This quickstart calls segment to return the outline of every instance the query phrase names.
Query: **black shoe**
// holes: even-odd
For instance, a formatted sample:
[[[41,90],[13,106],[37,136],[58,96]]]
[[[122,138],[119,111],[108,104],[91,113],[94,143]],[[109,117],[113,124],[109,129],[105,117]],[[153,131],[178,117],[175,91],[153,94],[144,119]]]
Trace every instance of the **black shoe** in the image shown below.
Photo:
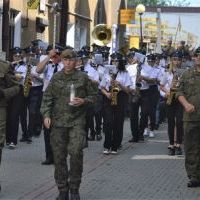
[[[134,138],[131,139],[127,142],[132,143],[134,142]]]
[[[155,126],[155,130],[158,130],[159,128],[159,124],[156,124]]]
[[[20,140],[20,142],[26,142],[28,140],[24,137],[23,136]]]
[[[182,151],[181,147],[176,147],[175,150],[175,155],[182,155]]]
[[[144,136],[140,136],[139,139],[140,142],[144,142]]]
[[[54,161],[51,159],[47,159],[40,164],[45,165],[49,165],[54,164]]]
[[[31,144],[32,143],[32,139],[31,138],[27,138],[26,141],[27,144]]]
[[[169,156],[174,156],[175,154],[175,149],[173,148],[169,148],[168,153]]]
[[[70,200],[80,200],[80,197],[78,189],[71,189],[70,192]]]
[[[193,187],[200,187],[200,181],[194,178],[191,178],[188,183],[187,186],[192,188]]]
[[[69,200],[69,193],[65,191],[61,191],[59,194],[59,196],[55,199],[58,200]]]
[[[102,138],[101,134],[97,134],[96,137],[97,142],[98,141],[102,140]]]

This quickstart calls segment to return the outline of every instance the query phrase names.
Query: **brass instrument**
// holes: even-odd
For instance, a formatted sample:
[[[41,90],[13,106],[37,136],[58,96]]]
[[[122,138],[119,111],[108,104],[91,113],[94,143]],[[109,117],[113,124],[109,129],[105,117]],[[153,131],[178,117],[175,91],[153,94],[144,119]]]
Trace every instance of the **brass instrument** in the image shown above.
[[[24,95],[24,97],[28,97],[32,84],[31,75],[31,64],[29,63],[27,63],[27,71],[24,83],[23,91]]]
[[[110,28],[105,24],[99,24],[95,26],[93,31],[92,32],[92,36],[94,39],[94,43],[97,45],[101,46],[105,46],[109,43],[110,43],[112,36],[112,32],[111,28]]]
[[[179,81],[181,77],[182,74],[175,73],[173,77],[172,83],[172,87],[170,89],[170,93],[168,97],[167,98],[166,103],[167,105],[171,105],[173,100],[175,97],[175,95],[179,86],[180,86]]]
[[[118,85],[114,83],[115,78],[116,80],[116,75],[112,75],[112,79],[111,90],[111,104],[112,106],[116,106],[117,104],[117,97],[120,90],[120,89]]]

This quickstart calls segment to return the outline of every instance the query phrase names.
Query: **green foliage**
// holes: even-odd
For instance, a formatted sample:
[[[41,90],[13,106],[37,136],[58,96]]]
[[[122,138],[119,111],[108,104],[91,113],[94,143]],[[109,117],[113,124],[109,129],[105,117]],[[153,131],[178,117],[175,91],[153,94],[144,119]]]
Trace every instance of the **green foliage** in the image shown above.
[[[128,0],[128,5],[132,7],[133,6],[135,6],[139,4],[142,4],[146,6],[176,6],[181,7],[188,6],[191,4],[186,0],[175,0],[177,1],[169,0]]]

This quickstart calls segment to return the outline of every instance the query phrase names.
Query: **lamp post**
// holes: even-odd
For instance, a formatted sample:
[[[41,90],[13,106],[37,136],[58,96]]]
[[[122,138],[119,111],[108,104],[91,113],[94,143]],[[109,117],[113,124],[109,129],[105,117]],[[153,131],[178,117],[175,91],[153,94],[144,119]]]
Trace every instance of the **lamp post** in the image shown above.
[[[142,25],[142,16],[145,11],[145,6],[142,4],[138,4],[136,7],[136,12],[139,14],[140,18],[140,45],[139,45],[141,49],[143,46],[143,40]]]

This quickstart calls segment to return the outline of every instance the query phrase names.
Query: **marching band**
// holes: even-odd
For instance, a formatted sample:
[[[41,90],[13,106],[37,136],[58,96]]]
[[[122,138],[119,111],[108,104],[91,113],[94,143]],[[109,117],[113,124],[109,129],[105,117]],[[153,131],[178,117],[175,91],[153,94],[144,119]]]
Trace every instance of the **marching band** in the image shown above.
[[[161,100],[165,102],[166,116],[168,121],[169,149],[169,155],[182,154],[183,126],[182,118],[183,114],[182,107],[175,97],[176,89],[180,77],[183,72],[192,66],[188,58],[189,54],[183,49],[175,50],[171,47],[164,49],[162,54],[153,53],[145,55],[140,50],[133,48],[128,51],[126,55],[119,52],[114,52],[109,56],[110,47],[104,46],[93,45],[93,52],[90,51],[90,47],[86,46],[82,47],[77,53],[77,70],[80,70],[87,74],[92,84],[98,85],[98,95],[95,104],[88,105],[87,109],[85,130],[87,134],[87,140],[102,140],[102,133],[105,133],[104,148],[103,154],[116,154],[121,147],[123,136],[123,125],[127,112],[130,119],[130,128],[132,137],[128,142],[143,142],[145,137],[155,137],[155,129],[159,127],[160,118],[164,118],[160,110]],[[32,143],[32,137],[38,137],[42,129],[42,117],[40,113],[40,108],[42,97],[53,75],[64,68],[61,61],[60,54],[64,49],[74,49],[68,46],[64,47],[57,43],[53,49],[53,45],[49,45],[46,50],[42,49],[38,45],[28,47],[24,51],[18,47],[12,48],[13,58],[12,65],[16,79],[20,86],[20,93],[10,100],[8,108],[6,142],[10,149],[14,149],[17,145],[18,129],[20,122],[23,132],[21,142]],[[43,127],[45,144],[46,159],[42,164],[53,164],[53,159],[49,136],[50,130]]]

